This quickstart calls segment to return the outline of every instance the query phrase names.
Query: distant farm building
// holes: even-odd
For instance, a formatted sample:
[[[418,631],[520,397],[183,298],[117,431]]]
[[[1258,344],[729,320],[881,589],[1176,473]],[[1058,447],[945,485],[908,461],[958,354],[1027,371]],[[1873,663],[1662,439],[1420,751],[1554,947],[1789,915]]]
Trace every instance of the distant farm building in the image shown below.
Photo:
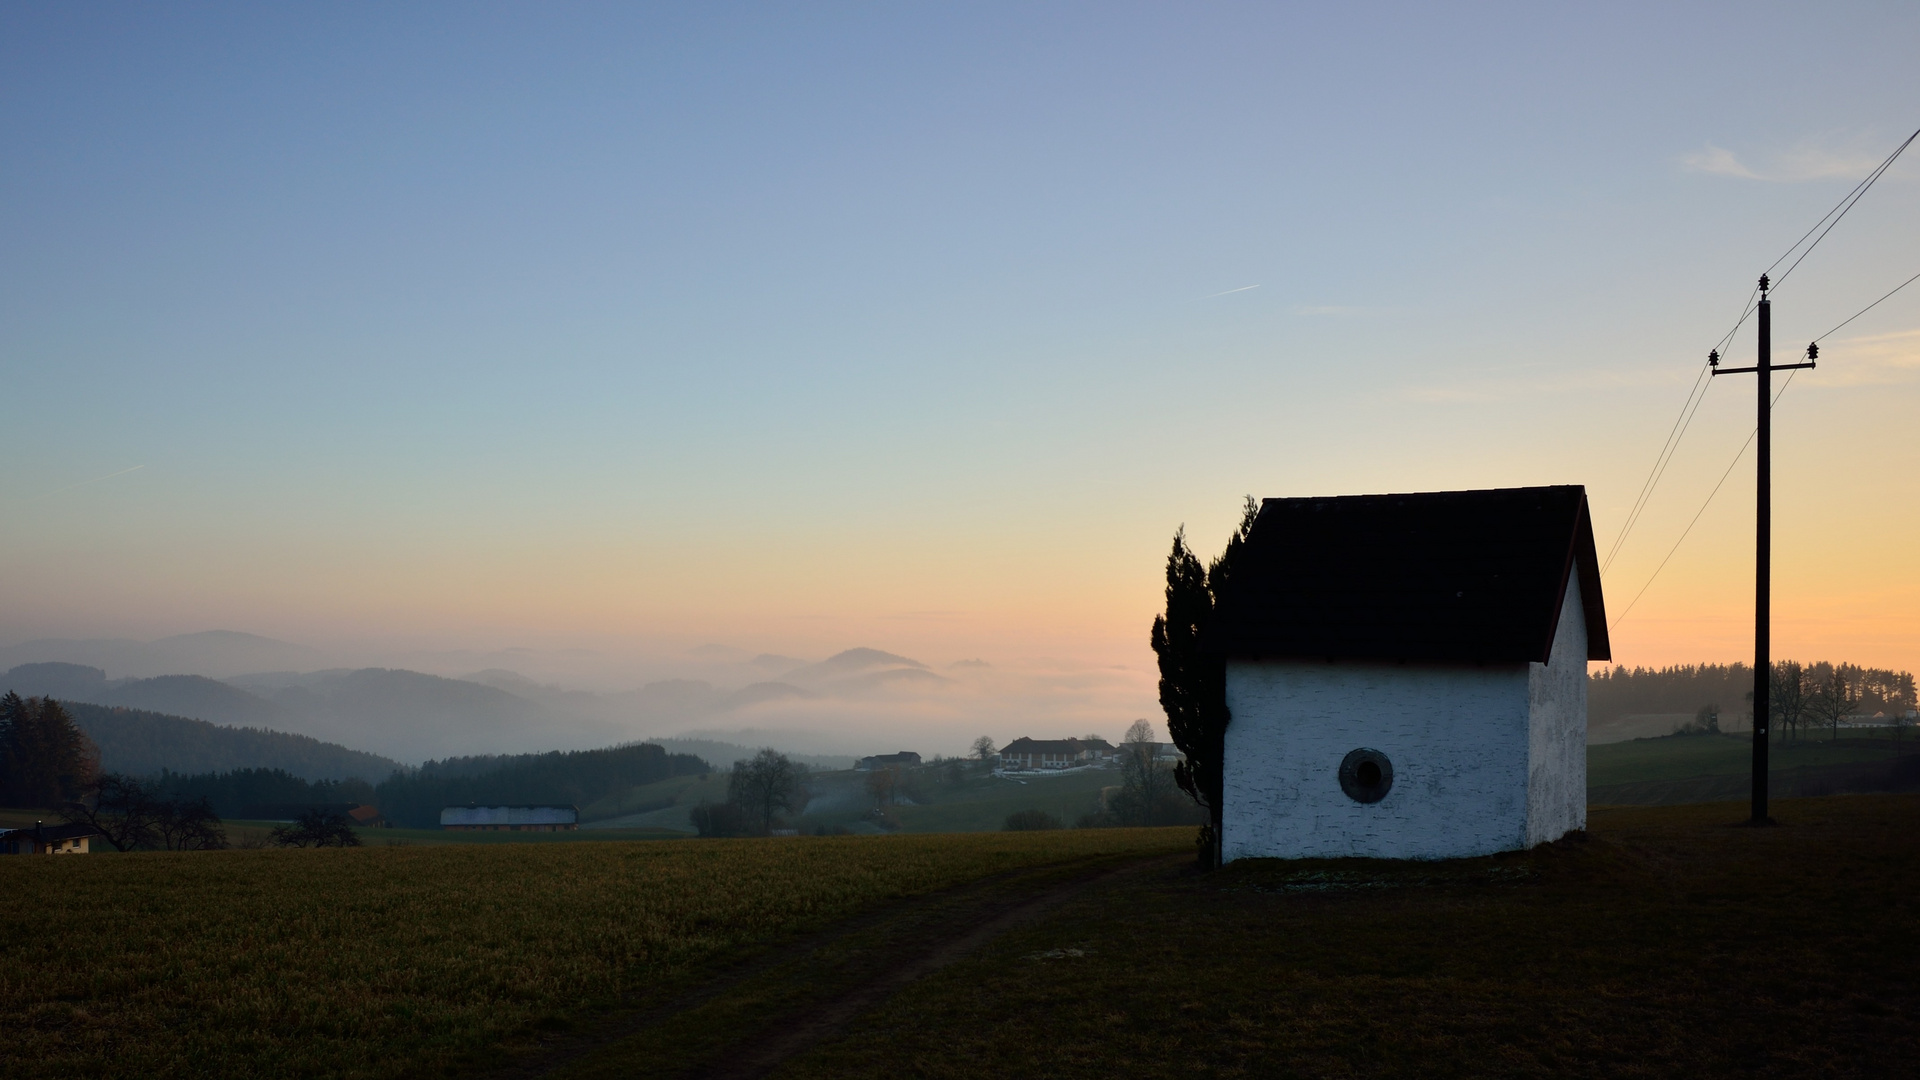
[[[93,827],[83,824],[66,824],[51,826],[37,824],[32,828],[16,829],[0,833],[0,854],[86,854],[90,852],[90,839],[101,834]]]
[[[858,759],[855,769],[863,771],[901,767],[918,767],[923,761],[917,752],[901,751],[891,754],[875,755]]]
[[[441,827],[446,830],[463,831],[522,831],[545,832],[574,830],[578,828],[579,811],[573,806],[488,806],[446,807],[441,814]]]
[[[1207,647],[1225,656],[1229,724],[1225,734],[1222,855],[1227,860],[1247,856],[1440,858],[1477,855],[1546,843],[1585,826],[1586,664],[1611,658],[1595,548],[1583,487],[1566,486],[1393,495],[1265,500],[1224,596]]]
[[[1105,762],[1116,754],[1114,747],[1102,739],[1038,740],[1022,737],[1010,743],[997,753],[1001,769],[1011,770],[1062,769],[1078,767]]]

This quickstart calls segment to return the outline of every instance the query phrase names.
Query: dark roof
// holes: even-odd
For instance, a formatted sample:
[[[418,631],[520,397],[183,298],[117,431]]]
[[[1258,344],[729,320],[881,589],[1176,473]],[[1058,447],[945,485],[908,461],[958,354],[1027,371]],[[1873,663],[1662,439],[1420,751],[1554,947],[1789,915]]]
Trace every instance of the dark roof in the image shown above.
[[[1000,750],[1000,754],[1077,754],[1084,750],[1093,752],[1112,751],[1112,746],[1103,739],[1090,740],[1077,738],[1058,740],[1037,740],[1027,737],[1020,737]]]
[[[57,842],[72,839],[101,835],[100,830],[82,823],[74,823],[16,829],[0,832],[0,841],[20,836],[36,836],[40,842]]]
[[[1589,660],[1611,659],[1593,536],[1583,486],[1570,485],[1452,492],[1265,500],[1227,583],[1205,647],[1232,656],[1446,662],[1546,662],[1570,578],[1577,573],[1585,616]]]

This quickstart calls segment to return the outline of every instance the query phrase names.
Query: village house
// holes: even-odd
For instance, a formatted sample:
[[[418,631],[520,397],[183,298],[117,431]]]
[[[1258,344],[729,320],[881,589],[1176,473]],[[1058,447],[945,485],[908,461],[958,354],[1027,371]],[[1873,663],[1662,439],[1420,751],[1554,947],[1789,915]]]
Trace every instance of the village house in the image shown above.
[[[34,827],[0,832],[0,855],[23,854],[90,854],[90,839],[101,834],[91,826],[83,824],[63,824],[49,827],[37,822]]]
[[[441,814],[441,828],[452,831],[525,831],[540,832],[569,831],[578,829],[579,813],[577,807],[555,805],[533,806],[470,806],[463,807],[445,807]]]
[[[892,754],[875,755],[858,759],[855,768],[859,771],[872,771],[878,769],[916,767],[921,766],[922,760],[918,753],[910,751],[902,751]]]
[[[1036,740],[1022,736],[998,751],[999,768],[1010,770],[1063,769],[1103,763],[1116,755],[1115,747],[1101,739]]]
[[[1221,855],[1226,860],[1250,856],[1440,858],[1479,855],[1546,843],[1585,826],[1587,661],[1610,659],[1600,579],[1583,487],[1564,486],[1413,494],[1265,500],[1237,563],[1205,645],[1225,658],[1229,722],[1224,747]]]

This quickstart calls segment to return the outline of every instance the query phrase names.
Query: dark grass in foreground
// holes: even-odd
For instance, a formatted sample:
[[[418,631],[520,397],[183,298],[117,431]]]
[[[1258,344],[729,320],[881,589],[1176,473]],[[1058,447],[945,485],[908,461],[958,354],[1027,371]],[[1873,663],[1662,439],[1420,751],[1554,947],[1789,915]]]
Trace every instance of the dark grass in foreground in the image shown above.
[[[0,959],[1,1075],[13,1080],[47,1077],[386,1077],[468,1072],[544,1030],[586,1022],[613,1005],[640,1008],[698,985],[734,961],[871,908],[1007,870],[1189,849],[1192,830],[1099,830],[1034,834],[609,843],[488,844],[136,854],[112,857],[0,859],[0,888],[13,918]]]
[[[1591,839],[1503,857],[1432,864],[1244,861],[1216,874],[1164,873],[1084,899],[906,990],[833,1042],[789,1063],[779,1076],[1544,1076],[1912,1076],[1920,1057],[1916,896],[1920,896],[1920,797],[1892,794],[1778,802],[1778,829],[1737,828],[1744,806],[1718,805],[1595,811]]]

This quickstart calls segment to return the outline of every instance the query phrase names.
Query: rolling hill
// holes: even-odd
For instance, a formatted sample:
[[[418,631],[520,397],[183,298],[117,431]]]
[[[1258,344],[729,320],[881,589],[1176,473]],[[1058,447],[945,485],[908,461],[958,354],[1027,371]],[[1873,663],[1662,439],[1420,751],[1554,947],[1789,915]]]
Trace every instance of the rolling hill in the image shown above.
[[[205,721],[147,711],[68,701],[64,703],[78,725],[99,746],[103,769],[145,777],[165,770],[195,774],[254,768],[280,769],[306,780],[336,780],[357,778],[377,783],[402,767],[392,759],[295,734],[244,727],[219,726]]]

